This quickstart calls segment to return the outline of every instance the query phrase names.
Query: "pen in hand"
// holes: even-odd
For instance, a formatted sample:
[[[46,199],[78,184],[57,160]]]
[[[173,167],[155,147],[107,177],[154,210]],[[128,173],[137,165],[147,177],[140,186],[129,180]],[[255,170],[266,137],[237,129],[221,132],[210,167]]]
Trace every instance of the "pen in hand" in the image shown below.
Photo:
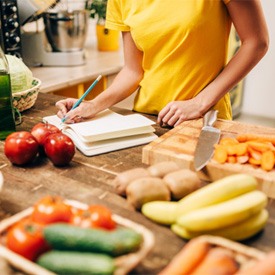
[[[102,75],[99,75],[97,78],[90,86],[85,92],[75,103],[72,107],[71,110],[72,110],[79,106],[80,104],[90,92],[92,90],[102,77]],[[66,121],[67,117],[65,115],[61,120],[62,124],[63,123]]]

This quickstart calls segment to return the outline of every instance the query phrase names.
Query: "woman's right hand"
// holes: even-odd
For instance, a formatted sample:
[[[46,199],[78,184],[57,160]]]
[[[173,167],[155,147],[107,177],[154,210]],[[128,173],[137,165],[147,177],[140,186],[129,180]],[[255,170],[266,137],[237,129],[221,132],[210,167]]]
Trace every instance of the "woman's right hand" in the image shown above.
[[[82,121],[85,118],[91,118],[95,116],[97,112],[95,111],[95,107],[92,101],[83,101],[79,106],[72,110],[71,110],[74,104],[76,103],[77,99],[73,98],[68,98],[66,99],[57,101],[55,105],[59,109],[57,113],[57,116],[61,119],[66,118],[65,122],[68,123],[73,123]]]

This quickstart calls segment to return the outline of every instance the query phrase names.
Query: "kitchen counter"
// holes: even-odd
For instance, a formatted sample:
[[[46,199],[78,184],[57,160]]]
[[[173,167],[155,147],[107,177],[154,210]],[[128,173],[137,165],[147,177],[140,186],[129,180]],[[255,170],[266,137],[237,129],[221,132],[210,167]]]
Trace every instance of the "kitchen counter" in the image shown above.
[[[112,75],[118,73],[121,68],[123,64],[123,54],[121,50],[117,51],[101,52],[97,50],[94,44],[88,44],[84,51],[86,58],[86,64],[78,66],[56,67],[32,67],[30,68],[34,76],[42,81],[41,90],[39,90],[43,93],[57,92],[57,90],[69,88],[69,87],[87,82],[97,78],[100,74],[103,76],[107,76]]]
[[[102,203],[109,207],[115,213],[129,219],[146,227],[154,233],[155,239],[155,245],[151,252],[133,272],[133,274],[157,274],[174,256],[184,245],[185,241],[177,236],[167,227],[159,225],[145,218],[141,213],[134,210],[127,202],[124,198],[116,194],[113,186],[112,181],[118,173],[132,168],[141,167],[148,167],[142,161],[142,150],[143,146],[139,146],[92,157],[86,157],[77,151],[70,166],[60,168],[54,167],[48,159],[44,158],[39,158],[32,164],[26,167],[21,167],[13,166],[6,158],[4,154],[4,142],[0,141],[0,170],[3,174],[4,178],[4,186],[1,195],[1,208],[4,213],[0,218],[14,214],[30,206],[40,198],[48,194],[56,194],[68,199],[78,200],[84,203]],[[51,95],[44,93],[40,93],[37,101],[34,107],[22,113],[24,122],[16,129],[21,130],[30,130],[37,123],[41,121],[44,116],[51,115],[56,112],[54,105],[60,97],[55,95]],[[265,230],[253,238],[244,243],[264,251],[268,251],[275,248],[275,237],[274,233],[275,227],[275,201],[270,199],[267,208],[270,214],[269,220]],[[156,133],[159,136],[163,135],[167,130],[155,125]],[[117,109],[121,113],[129,113],[129,110]],[[156,116],[149,116],[151,119],[156,120]]]

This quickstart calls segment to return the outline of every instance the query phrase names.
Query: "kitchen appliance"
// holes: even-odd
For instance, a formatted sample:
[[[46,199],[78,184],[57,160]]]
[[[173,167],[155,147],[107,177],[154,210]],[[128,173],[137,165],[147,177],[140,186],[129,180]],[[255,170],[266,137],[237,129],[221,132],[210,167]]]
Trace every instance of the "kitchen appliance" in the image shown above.
[[[55,0],[27,0],[17,0],[20,19],[22,27],[21,35],[22,43],[22,54],[24,62],[29,66],[73,66],[85,64],[85,55],[84,46],[87,33],[88,23],[88,15],[86,9],[74,10],[69,9],[67,5],[62,4]],[[30,5],[27,7],[26,2]]]
[[[7,54],[14,55],[21,58],[22,53],[21,44],[21,40],[20,25],[17,4],[17,0],[1,0],[0,3],[0,45],[6,55]]]
[[[221,133],[220,129],[213,127],[213,126],[217,119],[217,115],[218,111],[216,110],[210,110],[204,115],[203,120],[203,126],[201,130],[195,151],[194,156],[194,166],[196,171],[198,171],[202,169],[208,162],[211,158],[213,154],[214,150],[214,145],[217,144],[220,138]]]

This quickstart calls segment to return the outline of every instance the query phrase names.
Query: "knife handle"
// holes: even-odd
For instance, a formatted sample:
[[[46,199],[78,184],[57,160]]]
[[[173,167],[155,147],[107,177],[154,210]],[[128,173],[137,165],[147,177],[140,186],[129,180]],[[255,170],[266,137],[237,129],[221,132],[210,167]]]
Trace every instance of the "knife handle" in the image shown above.
[[[217,110],[212,110],[208,111],[204,116],[203,119],[203,126],[213,126],[217,119],[218,110],[217,112]]]

